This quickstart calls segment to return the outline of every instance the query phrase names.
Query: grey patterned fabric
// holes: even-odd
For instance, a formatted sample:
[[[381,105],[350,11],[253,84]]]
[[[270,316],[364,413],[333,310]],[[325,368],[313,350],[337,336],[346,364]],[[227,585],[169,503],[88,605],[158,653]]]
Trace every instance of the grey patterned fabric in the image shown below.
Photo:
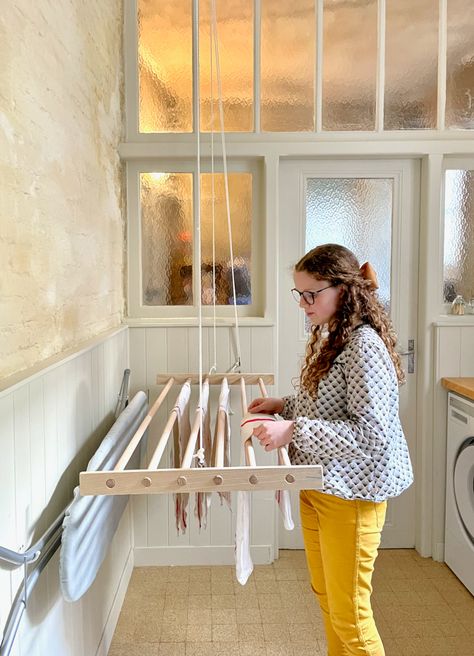
[[[289,455],[293,465],[322,464],[324,472],[324,492],[347,499],[361,499],[379,502],[398,495],[413,482],[413,474],[408,449],[399,418],[398,383],[394,367],[383,341],[369,325],[363,325],[354,330],[342,352],[338,355],[326,377],[320,381],[317,398],[312,397],[302,386],[295,396],[284,397],[285,406],[281,416],[295,421],[293,439],[289,446]]]

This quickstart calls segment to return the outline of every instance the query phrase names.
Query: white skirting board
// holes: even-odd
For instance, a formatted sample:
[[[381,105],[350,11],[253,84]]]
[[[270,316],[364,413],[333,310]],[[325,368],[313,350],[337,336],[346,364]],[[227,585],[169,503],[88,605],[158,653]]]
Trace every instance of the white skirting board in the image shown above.
[[[204,566],[215,565],[235,565],[234,545],[213,546],[173,546],[151,547],[135,547],[134,552],[134,566],[170,566],[177,565],[191,566],[200,565]],[[251,546],[252,559],[255,565],[270,564],[275,560],[274,545],[269,544]]]
[[[101,639],[96,652],[96,656],[107,656],[123,604],[133,570],[134,564],[133,547],[130,551],[124,567],[113,603],[104,628]]]

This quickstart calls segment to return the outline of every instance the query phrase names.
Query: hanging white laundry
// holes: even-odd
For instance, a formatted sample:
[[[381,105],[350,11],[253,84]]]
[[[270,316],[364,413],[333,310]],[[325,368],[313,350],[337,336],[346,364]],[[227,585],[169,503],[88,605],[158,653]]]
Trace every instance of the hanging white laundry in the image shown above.
[[[203,433],[202,437],[203,459],[198,459],[194,466],[206,467],[210,465],[212,456],[212,441],[210,425],[210,403],[209,394],[207,390],[207,400],[203,404],[203,416],[202,421]],[[194,513],[198,520],[199,528],[207,528],[207,514],[211,501],[212,493],[197,492],[195,496],[195,504]]]
[[[216,419],[213,444],[212,459],[212,466],[219,467],[231,467],[231,444],[230,413],[230,391],[227,381],[222,383],[218,407],[216,415]],[[220,413],[224,414],[223,439],[223,460],[216,462],[216,450],[218,439],[217,437]],[[222,506],[224,500],[230,508],[231,506],[231,492],[218,492]]]
[[[184,383],[178,398],[175,408],[177,415],[177,420],[173,426],[174,447],[172,457],[172,467],[179,468],[188,443],[191,431],[189,414],[189,404],[191,392],[191,385],[188,383]],[[179,536],[180,530],[183,535],[187,527],[187,508],[189,500],[189,494],[185,493],[174,493],[176,528]]]
[[[278,504],[283,518],[284,528],[289,531],[294,530],[294,523],[292,518],[291,505],[291,499],[289,490],[276,490],[275,494],[275,498]]]
[[[250,492],[246,491],[238,491],[237,496],[236,540],[235,550],[236,572],[236,577],[241,585],[245,585],[253,570],[253,563],[250,552]]]

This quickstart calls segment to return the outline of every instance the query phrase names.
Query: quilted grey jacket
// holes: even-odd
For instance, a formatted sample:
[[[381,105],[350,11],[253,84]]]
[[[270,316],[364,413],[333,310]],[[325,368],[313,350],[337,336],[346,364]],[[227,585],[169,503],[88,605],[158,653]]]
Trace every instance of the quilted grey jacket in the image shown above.
[[[324,474],[324,492],[347,499],[361,499],[379,502],[398,495],[413,482],[413,474],[408,449],[399,418],[398,383],[394,367],[384,343],[376,332],[369,325],[363,325],[354,330],[342,352],[338,355],[326,377],[320,380],[317,397],[313,397],[301,386],[296,395],[286,397],[282,417],[295,421],[293,439],[289,446],[289,455],[293,464],[322,464]]]

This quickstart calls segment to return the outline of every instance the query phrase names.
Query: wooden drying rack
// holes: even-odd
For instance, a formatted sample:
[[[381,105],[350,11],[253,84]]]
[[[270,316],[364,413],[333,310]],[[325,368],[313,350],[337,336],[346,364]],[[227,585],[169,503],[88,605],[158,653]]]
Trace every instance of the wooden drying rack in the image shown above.
[[[199,376],[195,374],[169,374],[157,376],[156,384],[165,386],[133,436],[113,470],[80,472],[80,495],[112,495],[165,494],[177,492],[221,492],[245,490],[310,489],[321,489],[323,480],[321,465],[296,466],[291,465],[286,447],[278,448],[278,466],[257,466],[251,437],[244,444],[246,467],[224,467],[224,448],[225,410],[221,405],[218,411],[217,426],[213,451],[215,467],[191,467],[200,431],[202,408],[197,408],[192,425],[189,440],[179,469],[157,469],[168,442],[178,415],[176,407],[179,398],[170,414],[154,452],[145,469],[124,470],[150,423],[174,384],[199,384]],[[271,374],[256,374],[225,373],[204,376],[203,386],[221,384],[221,399],[229,385],[240,385],[242,415],[247,414],[246,384],[259,385],[262,396],[267,397],[265,384],[273,385],[275,377]]]

